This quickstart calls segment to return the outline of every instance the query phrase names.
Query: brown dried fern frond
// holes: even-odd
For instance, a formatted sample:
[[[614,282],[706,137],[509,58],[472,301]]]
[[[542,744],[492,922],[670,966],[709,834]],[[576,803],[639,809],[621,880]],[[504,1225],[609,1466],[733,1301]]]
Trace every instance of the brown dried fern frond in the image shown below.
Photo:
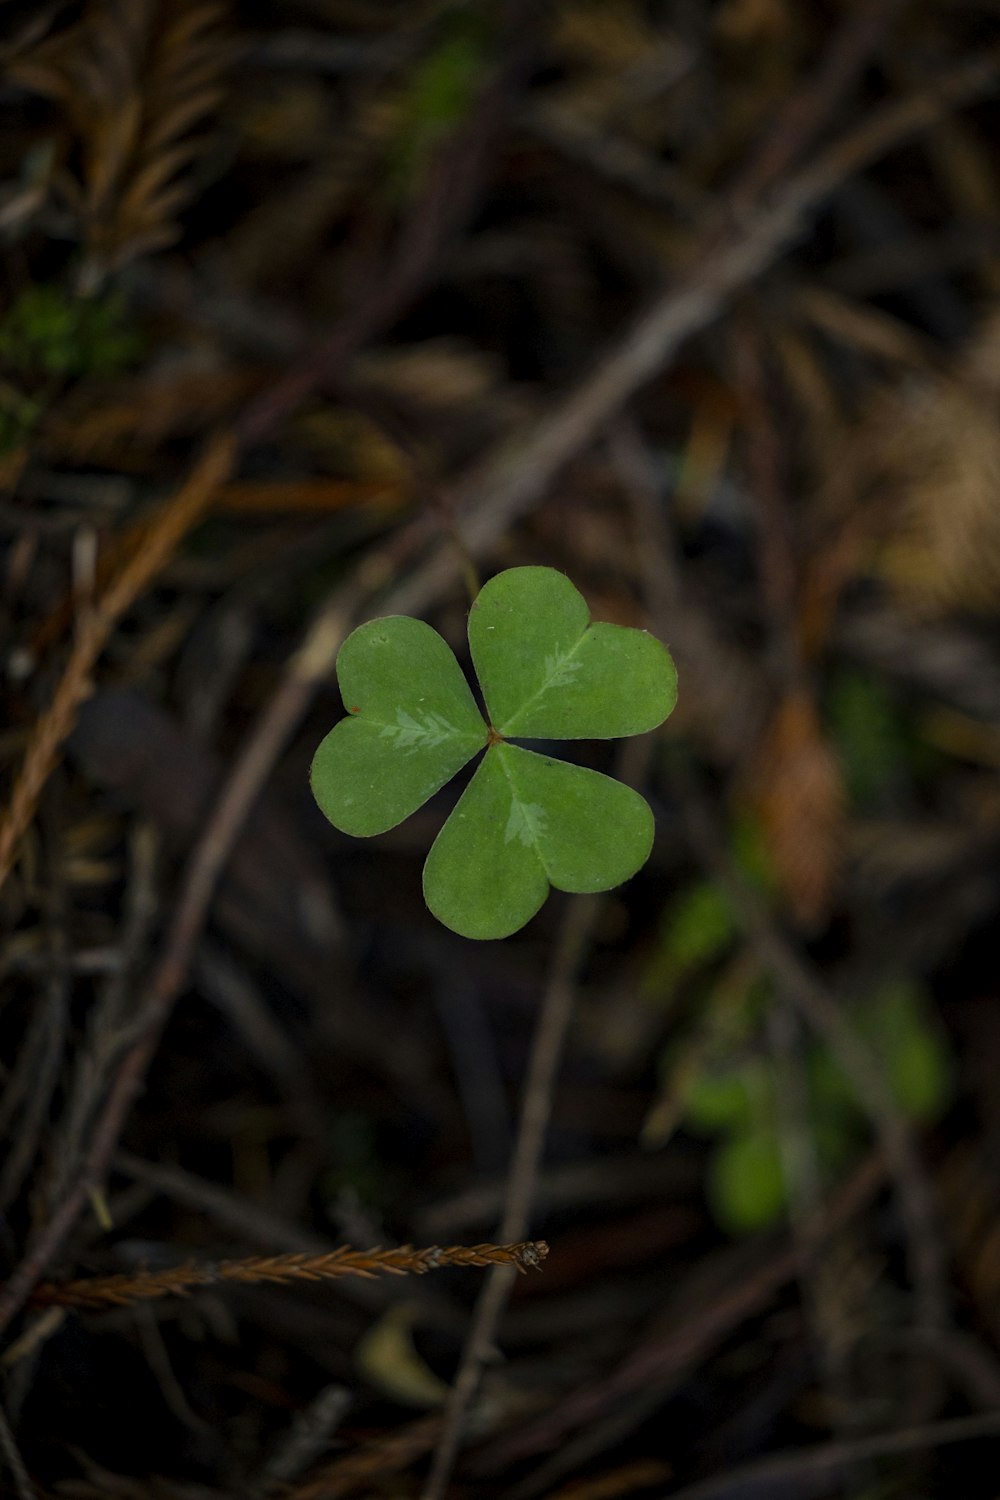
[[[61,108],[79,154],[76,170],[63,172],[63,186],[80,222],[80,233],[89,253],[83,281],[91,285],[138,255],[164,247],[178,236],[176,217],[190,190],[182,174],[199,152],[202,143],[191,133],[205,122],[222,97],[222,75],[230,54],[222,24],[228,7],[219,0],[91,0],[81,21],[17,60],[9,71],[14,81],[51,99]]]
[[[371,1279],[379,1274],[423,1274],[443,1266],[481,1267],[493,1265],[512,1265],[521,1273],[538,1268],[549,1252],[545,1241],[529,1241],[506,1245],[483,1244],[466,1246],[356,1250],[346,1246],[320,1255],[298,1253],[263,1256],[200,1265],[191,1263],[161,1271],[40,1284],[32,1297],[35,1305],[95,1309],[125,1305],[169,1295],[186,1295],[197,1288],[225,1284],[316,1282],[352,1275]]]

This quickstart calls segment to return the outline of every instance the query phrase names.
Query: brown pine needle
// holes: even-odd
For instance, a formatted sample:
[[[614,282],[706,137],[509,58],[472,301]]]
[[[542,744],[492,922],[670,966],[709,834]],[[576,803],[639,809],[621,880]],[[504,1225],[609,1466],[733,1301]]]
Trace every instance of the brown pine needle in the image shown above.
[[[545,1241],[526,1241],[506,1245],[484,1244],[465,1246],[356,1250],[347,1246],[319,1255],[298,1253],[256,1257],[198,1265],[190,1263],[160,1271],[39,1284],[32,1298],[34,1306],[58,1306],[86,1310],[119,1306],[169,1295],[185,1295],[199,1287],[233,1283],[288,1283],[294,1281],[323,1281],[349,1275],[373,1278],[379,1274],[423,1274],[443,1266],[479,1267],[510,1264],[523,1274],[529,1269],[539,1269],[549,1250]]]

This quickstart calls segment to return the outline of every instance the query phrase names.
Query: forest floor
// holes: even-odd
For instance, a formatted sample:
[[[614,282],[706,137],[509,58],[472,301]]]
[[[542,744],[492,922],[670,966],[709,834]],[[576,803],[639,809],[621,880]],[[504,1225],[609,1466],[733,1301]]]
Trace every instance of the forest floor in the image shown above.
[[[444,1500],[996,1498],[1000,1463],[1000,1041],[1000,12],[994,0],[551,0],[6,0],[0,44],[0,697],[0,1494],[73,1500]],[[456,789],[373,840],[338,834],[311,801],[308,766],[342,711],[334,662],[348,631],[378,614],[414,614],[436,627],[467,665],[466,615],[481,580],[524,563],[569,574],[598,619],[649,629],[671,647],[680,679],[678,708],[660,730],[622,742],[578,742],[569,757],[636,786],[657,818],[652,858],[629,884],[597,897],[553,893],[531,924],[501,943],[460,939],[424,908],[420,869]]]

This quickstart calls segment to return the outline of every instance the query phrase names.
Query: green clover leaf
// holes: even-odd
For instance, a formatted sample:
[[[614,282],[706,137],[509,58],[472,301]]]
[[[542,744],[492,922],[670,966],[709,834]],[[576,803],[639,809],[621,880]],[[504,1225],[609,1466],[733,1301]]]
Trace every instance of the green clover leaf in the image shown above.
[[[609,738],[642,733],[662,723],[676,701],[676,675],[670,655],[657,639],[638,629],[590,622],[587,603],[565,576],[547,567],[524,567],[504,571],[485,585],[470,611],[468,641],[491,724],[485,724],[458,663],[444,640],[424,622],[401,616],[373,620],[354,631],[343,644],[336,665],[347,716],[322,740],[312,764],[312,789],[322,812],[342,832],[364,837],[389,830],[415,811],[485,747],[486,754],[427,856],[423,882],[426,904],[440,921],[463,936],[479,939],[506,937],[523,926],[541,907],[551,886],[570,892],[604,891],[630,878],[647,860],[653,839],[653,816],[643,797],[614,779],[512,744],[511,737],[541,739]]]

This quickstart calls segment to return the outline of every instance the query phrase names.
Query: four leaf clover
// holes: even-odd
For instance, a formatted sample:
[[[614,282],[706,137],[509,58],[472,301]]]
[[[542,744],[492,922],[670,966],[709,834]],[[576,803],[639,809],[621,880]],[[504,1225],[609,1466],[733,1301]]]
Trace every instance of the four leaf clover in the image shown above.
[[[483,759],[430,850],[423,873],[424,898],[433,914],[449,928],[470,939],[502,938],[521,928],[543,905],[550,887],[578,893],[606,890],[630,878],[646,862],[652,846],[653,815],[641,795],[610,777],[513,744],[512,739],[547,740],[621,737],[649,731],[666,719],[676,701],[676,674],[670,655],[655,637],[634,628],[591,622],[587,603],[567,577],[548,567],[518,567],[498,574],[482,589],[469,614],[468,643],[490,721],[487,725],[451,648],[427,623],[401,615],[372,620],[351,633],[338,654],[337,674],[348,713],[321,742],[312,765],[312,788],[319,806],[334,826],[350,835],[369,836],[389,830],[417,810],[485,747]]]

